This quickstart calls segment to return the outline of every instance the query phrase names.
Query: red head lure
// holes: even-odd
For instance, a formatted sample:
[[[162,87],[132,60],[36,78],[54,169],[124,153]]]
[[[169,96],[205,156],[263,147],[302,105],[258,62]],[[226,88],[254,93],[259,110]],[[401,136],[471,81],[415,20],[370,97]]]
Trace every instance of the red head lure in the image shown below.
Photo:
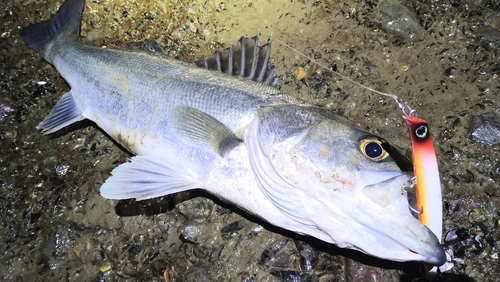
[[[412,150],[414,172],[416,179],[416,190],[418,219],[429,228],[437,237],[441,242],[442,230],[442,204],[441,187],[437,161],[431,136],[428,125],[426,121],[417,117],[403,115],[403,118],[406,122],[407,127],[409,132]]]
[[[406,123],[411,143],[413,164],[416,186],[416,193],[417,211],[419,220],[431,230],[441,243],[442,231],[442,202],[441,185],[436,155],[429,128],[427,121],[416,116],[416,111],[410,108],[407,103],[403,103],[398,96],[396,100],[404,114],[402,117]],[[427,278],[433,278],[436,272],[438,267],[430,267],[426,265],[424,266]],[[404,111],[407,109],[411,110],[409,114]]]

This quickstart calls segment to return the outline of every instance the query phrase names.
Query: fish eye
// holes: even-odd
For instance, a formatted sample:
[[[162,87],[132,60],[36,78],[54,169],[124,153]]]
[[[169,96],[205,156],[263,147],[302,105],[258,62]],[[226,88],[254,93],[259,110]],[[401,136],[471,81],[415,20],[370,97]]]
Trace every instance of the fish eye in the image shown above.
[[[362,153],[366,158],[373,161],[378,162],[383,160],[389,156],[388,152],[383,148],[382,143],[378,138],[372,137],[367,137],[369,138],[361,139],[359,142],[359,146]]]

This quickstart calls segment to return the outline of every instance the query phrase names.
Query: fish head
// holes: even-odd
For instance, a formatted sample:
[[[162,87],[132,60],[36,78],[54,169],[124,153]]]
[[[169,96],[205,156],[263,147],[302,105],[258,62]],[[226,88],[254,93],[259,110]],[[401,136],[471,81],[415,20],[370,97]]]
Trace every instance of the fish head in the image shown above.
[[[290,220],[287,228],[297,232],[309,235],[344,248],[354,249],[379,258],[395,261],[417,261],[439,266],[445,262],[445,252],[434,234],[411,214],[406,193],[404,188],[413,176],[411,172],[402,171],[391,156],[393,150],[384,139],[359,130],[335,116],[315,110],[308,109],[314,113],[301,113],[302,109],[297,109],[295,118],[308,126],[297,126],[287,116],[281,125],[277,120],[264,114],[265,122],[261,122],[260,138],[262,153],[260,160],[264,167],[266,176],[260,178],[261,187],[266,195]],[[264,142],[272,146],[262,146]],[[287,137],[287,126],[290,133]]]

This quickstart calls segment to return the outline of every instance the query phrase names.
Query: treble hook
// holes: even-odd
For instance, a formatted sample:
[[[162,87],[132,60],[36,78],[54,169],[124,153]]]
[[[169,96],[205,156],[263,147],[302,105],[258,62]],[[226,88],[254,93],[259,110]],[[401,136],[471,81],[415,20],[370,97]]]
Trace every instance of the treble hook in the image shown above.
[[[406,182],[405,183],[402,188],[402,192],[405,194],[409,193],[408,192],[408,190],[413,189],[416,187],[417,181],[416,183],[417,179],[416,176],[414,176]],[[419,211],[414,208],[409,204],[408,205],[409,209],[415,213],[419,215],[423,213],[423,209],[422,211]]]
[[[409,189],[414,189],[416,185],[416,180],[417,180],[416,176],[413,176],[413,177],[404,183],[402,187],[402,190],[404,194],[408,194],[407,193]]]

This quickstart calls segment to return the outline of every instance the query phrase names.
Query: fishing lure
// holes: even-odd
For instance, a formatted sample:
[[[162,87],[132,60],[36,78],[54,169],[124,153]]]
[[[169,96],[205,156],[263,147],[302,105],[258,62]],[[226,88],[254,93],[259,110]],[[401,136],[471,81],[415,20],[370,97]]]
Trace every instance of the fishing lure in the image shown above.
[[[441,185],[437,160],[431,135],[427,121],[417,117],[416,111],[410,108],[407,102],[402,102],[398,96],[395,100],[404,114],[402,117],[405,121],[409,134],[412,151],[412,158],[415,178],[417,210],[419,220],[433,232],[441,244],[442,232],[442,196]],[[426,265],[424,266],[426,278],[432,279],[436,275],[438,267],[430,267]],[[407,108],[410,113],[405,113]]]
[[[394,99],[403,113],[402,117],[406,124],[409,134],[412,151],[412,159],[415,177],[412,180],[411,187],[415,186],[417,207],[415,212],[418,214],[418,219],[432,231],[441,243],[442,233],[442,196],[441,185],[437,160],[431,135],[427,121],[417,117],[417,112],[409,106],[409,104],[396,95],[378,91],[374,89],[359,83],[337,72],[332,70],[308,57],[282,41],[275,39],[280,43],[286,46],[295,52],[307,58],[322,67],[330,71],[344,79],[372,92]],[[441,267],[432,267],[424,265],[426,277],[430,279],[434,277],[438,269],[446,269],[442,271],[451,269],[448,261]]]

